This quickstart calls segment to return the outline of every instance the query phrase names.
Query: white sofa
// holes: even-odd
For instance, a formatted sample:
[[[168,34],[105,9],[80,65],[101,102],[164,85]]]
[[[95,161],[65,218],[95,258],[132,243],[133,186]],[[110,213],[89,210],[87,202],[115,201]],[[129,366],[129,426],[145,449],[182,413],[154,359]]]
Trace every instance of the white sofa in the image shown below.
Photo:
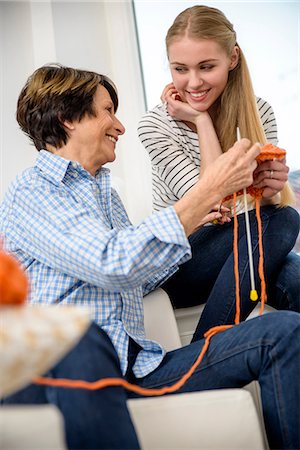
[[[264,450],[268,448],[266,441],[260,405],[258,385],[254,382],[245,389],[230,389],[207,391],[198,393],[178,394],[160,397],[129,400],[128,405],[143,450],[176,449],[209,449]],[[58,410],[51,405],[21,407],[5,406],[0,409],[0,450],[36,450],[66,450],[63,434],[63,420]],[[174,312],[167,295],[163,290],[159,289],[145,297],[145,326],[147,336],[162,343],[167,350],[172,350],[188,343],[201,312],[201,307],[189,308]]]

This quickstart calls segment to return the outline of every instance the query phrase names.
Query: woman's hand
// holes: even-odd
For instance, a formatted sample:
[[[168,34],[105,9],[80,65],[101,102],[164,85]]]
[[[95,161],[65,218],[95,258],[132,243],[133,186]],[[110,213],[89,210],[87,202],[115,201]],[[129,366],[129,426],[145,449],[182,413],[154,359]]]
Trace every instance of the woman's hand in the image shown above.
[[[199,181],[180,199],[173,206],[188,236],[203,223],[207,215],[211,214],[212,207],[222,199],[231,194],[249,186],[253,183],[253,173],[257,166],[256,158],[259,154],[261,149],[261,145],[256,143],[252,146],[248,139],[244,138],[234,144],[234,146],[220,156],[211,164],[207,167]]]
[[[253,177],[253,186],[256,188],[263,188],[263,193],[262,195],[264,199],[270,199],[281,191],[288,179],[288,175],[289,169],[284,158],[284,160],[273,160],[265,161],[258,166],[254,172]]]
[[[190,105],[181,98],[173,83],[169,83],[164,89],[161,96],[161,101],[165,104],[169,114],[176,119],[181,120],[186,122],[190,122],[196,125],[197,121],[200,117],[209,117],[208,111],[200,112],[191,107]]]
[[[253,174],[257,166],[256,158],[260,152],[261,145],[257,143],[252,146],[248,139],[244,138],[234,144],[232,148],[217,158],[214,163],[207,167],[202,179],[207,185],[209,191],[216,191],[220,192],[221,199],[236,192],[253,184]]]
[[[210,212],[210,213],[203,217],[199,224],[198,229],[202,227],[204,225],[208,223],[217,224],[222,225],[231,221],[230,214],[230,209],[222,205],[219,204],[214,206]]]
[[[185,122],[193,131],[197,132],[199,141],[199,150],[201,154],[201,171],[200,176],[212,162],[213,162],[223,153],[214,126],[213,122],[208,111],[198,111],[195,109],[188,103],[180,98],[180,96],[173,83],[169,83],[165,88],[161,96],[161,100],[166,104],[167,111],[173,118]]]

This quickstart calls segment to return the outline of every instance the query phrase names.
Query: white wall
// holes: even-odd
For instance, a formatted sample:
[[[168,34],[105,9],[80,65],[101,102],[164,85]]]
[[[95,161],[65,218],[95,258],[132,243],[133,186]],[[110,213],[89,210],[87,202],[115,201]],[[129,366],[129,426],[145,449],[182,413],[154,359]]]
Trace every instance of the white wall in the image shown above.
[[[20,2],[0,2],[0,46],[1,58],[0,63],[1,129],[1,199],[8,185],[20,171],[32,164],[37,155],[35,148],[29,144],[28,140],[18,128],[15,118],[16,103],[18,95],[28,76],[37,68],[46,63],[57,62],[79,68],[93,70],[110,76],[118,87],[120,102],[118,116],[127,130],[118,143],[117,150],[117,160],[109,166],[121,189],[121,194],[132,222],[136,223],[151,211],[151,188],[150,165],[145,151],[138,140],[136,130],[138,121],[144,111],[144,107],[131,5],[130,1],[94,1],[90,2],[70,1],[28,1]]]
[[[30,5],[25,3],[9,2],[2,2],[0,5],[0,20],[1,38],[0,43],[1,63],[1,90],[0,94],[1,98],[1,191],[4,192],[8,184],[18,171],[25,167],[33,162],[35,155],[34,149],[29,147],[26,139],[18,129],[17,123],[15,119],[15,113],[18,94],[26,79],[32,70],[34,63],[34,59],[32,41]]]

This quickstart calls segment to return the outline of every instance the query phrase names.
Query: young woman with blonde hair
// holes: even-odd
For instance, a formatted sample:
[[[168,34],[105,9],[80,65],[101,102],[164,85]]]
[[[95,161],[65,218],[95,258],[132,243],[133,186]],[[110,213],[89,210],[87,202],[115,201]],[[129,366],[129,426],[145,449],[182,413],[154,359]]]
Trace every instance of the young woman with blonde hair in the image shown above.
[[[205,6],[194,6],[181,12],[167,32],[166,44],[172,80],[164,89],[161,98],[163,102],[147,113],[140,121],[138,130],[140,139],[148,152],[152,163],[153,189],[153,204],[155,211],[172,205],[192,187],[210,164],[237,141],[237,126],[242,137],[247,137],[252,142],[277,144],[277,126],[272,107],[263,99],[255,97],[247,64],[232,25],[220,10]],[[212,326],[233,321],[235,299],[232,244],[233,227],[227,208],[222,208],[219,223],[201,228],[190,237],[194,258],[184,265],[179,270],[164,286],[176,308],[207,302],[195,336],[196,339]],[[299,298],[300,287],[299,283],[300,257],[291,252],[299,231],[299,215],[290,205],[294,197],[287,181],[289,169],[284,161],[272,160],[260,164],[254,174],[254,186],[263,188],[262,213],[265,255],[265,272],[267,281],[269,303],[276,308],[300,311]],[[242,317],[246,318],[256,304],[249,299],[250,285],[248,259],[242,201],[238,207],[239,217],[239,252],[242,307]],[[258,259],[257,229],[254,211],[250,211],[253,245],[253,259],[256,266]],[[185,292],[185,303],[179,302]],[[257,272],[255,277],[258,284]]]

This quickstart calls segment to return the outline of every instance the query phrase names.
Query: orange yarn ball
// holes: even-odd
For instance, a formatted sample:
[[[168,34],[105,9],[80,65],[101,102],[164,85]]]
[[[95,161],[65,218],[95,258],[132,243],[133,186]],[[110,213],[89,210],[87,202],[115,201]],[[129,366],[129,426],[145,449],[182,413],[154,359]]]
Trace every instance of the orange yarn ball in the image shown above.
[[[25,303],[28,293],[29,289],[29,285],[27,277],[25,273],[22,269],[20,265],[15,258],[1,250],[0,251],[0,306],[7,305],[19,305]]]

